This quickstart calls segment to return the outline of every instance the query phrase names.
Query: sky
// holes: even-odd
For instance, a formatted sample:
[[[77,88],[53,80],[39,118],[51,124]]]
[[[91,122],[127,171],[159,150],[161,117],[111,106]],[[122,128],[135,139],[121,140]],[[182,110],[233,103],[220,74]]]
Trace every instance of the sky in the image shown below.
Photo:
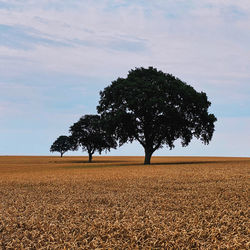
[[[179,155],[188,156],[250,156],[250,0],[136,0],[132,1],[114,0],[0,0],[0,155],[51,155],[49,149],[54,140],[61,135],[67,135],[70,126],[85,114],[95,114],[99,99],[99,92],[119,77],[126,77],[129,70],[139,67],[147,67],[152,66],[167,73],[170,73],[191,85],[198,91],[205,92],[212,104],[209,111],[217,116],[214,137],[208,146],[195,139],[186,147],[182,148],[178,140],[173,151],[166,147],[157,151],[154,155],[171,156]],[[144,155],[143,149],[138,143],[131,143],[111,151],[108,155]],[[68,152],[66,155],[86,155],[86,152]]]

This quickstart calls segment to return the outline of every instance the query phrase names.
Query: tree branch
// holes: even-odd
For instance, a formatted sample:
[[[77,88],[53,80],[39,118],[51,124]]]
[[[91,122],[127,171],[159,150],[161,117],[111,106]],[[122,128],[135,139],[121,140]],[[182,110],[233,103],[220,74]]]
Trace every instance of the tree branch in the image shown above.
[[[136,135],[135,137],[138,142],[144,147],[145,147],[145,143],[140,139],[139,140],[139,136]]]
[[[157,146],[153,147],[153,152],[157,150],[161,145],[163,140],[163,137],[161,137],[159,141],[156,145]]]

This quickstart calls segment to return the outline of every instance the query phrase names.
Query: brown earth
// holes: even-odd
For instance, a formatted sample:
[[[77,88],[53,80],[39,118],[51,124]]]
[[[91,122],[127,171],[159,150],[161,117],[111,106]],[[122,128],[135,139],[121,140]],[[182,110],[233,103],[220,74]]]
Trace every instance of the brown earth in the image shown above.
[[[250,158],[172,157],[152,157],[152,165],[148,166],[143,165],[143,157],[95,157],[92,164],[87,163],[87,157],[10,157],[0,156],[0,249],[65,249],[154,249],[183,248],[218,249],[222,248],[241,249],[249,249],[248,199],[249,193],[249,174]]]

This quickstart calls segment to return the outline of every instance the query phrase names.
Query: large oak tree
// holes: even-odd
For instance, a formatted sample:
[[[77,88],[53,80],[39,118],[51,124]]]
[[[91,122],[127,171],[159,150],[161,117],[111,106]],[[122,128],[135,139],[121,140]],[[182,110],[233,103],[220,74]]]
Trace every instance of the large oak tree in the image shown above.
[[[193,137],[200,139],[203,143],[208,144],[212,138],[216,118],[213,114],[209,114],[208,109],[211,104],[208,100],[205,92],[197,92],[194,88],[170,74],[164,73],[152,67],[146,68],[138,68],[131,70],[126,78],[119,78],[110,85],[100,92],[100,100],[97,108],[98,112],[109,124],[109,129],[119,143],[120,146],[126,142],[136,140],[143,146],[145,153],[145,159],[144,164],[150,164],[152,154],[158,149],[166,145],[171,149],[174,147],[174,140],[181,139],[182,146],[187,146]]]

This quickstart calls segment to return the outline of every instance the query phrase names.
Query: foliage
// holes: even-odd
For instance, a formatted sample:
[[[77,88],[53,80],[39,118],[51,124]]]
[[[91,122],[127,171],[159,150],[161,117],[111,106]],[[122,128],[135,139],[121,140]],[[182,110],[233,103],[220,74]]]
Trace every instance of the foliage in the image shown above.
[[[110,151],[111,148],[116,148],[116,142],[113,137],[109,136],[105,128],[106,124],[99,115],[86,115],[81,117],[78,122],[74,123],[70,128],[70,132],[72,136],[73,143],[75,151],[80,145],[83,151],[87,151],[89,155],[89,162],[93,161],[92,160],[92,156],[97,150],[100,155],[102,151]]]
[[[68,151],[72,148],[72,142],[70,137],[63,135],[59,137],[58,137],[52,145],[51,144],[50,152],[60,152],[61,156],[62,157],[64,153],[66,153]]]
[[[145,153],[145,164],[150,164],[150,160],[153,153],[158,149],[166,145],[171,149],[174,147],[174,141],[180,138],[183,146],[187,146],[193,137],[200,139],[207,145],[211,139],[214,131],[214,124],[216,117],[212,114],[208,114],[208,109],[211,104],[208,100],[204,92],[197,92],[194,88],[170,74],[167,74],[152,67],[146,68],[138,68],[131,70],[126,78],[119,78],[110,85],[100,92],[100,101],[97,109],[99,114],[109,122],[109,127],[110,131],[118,141],[119,145],[136,140],[144,147]]]

